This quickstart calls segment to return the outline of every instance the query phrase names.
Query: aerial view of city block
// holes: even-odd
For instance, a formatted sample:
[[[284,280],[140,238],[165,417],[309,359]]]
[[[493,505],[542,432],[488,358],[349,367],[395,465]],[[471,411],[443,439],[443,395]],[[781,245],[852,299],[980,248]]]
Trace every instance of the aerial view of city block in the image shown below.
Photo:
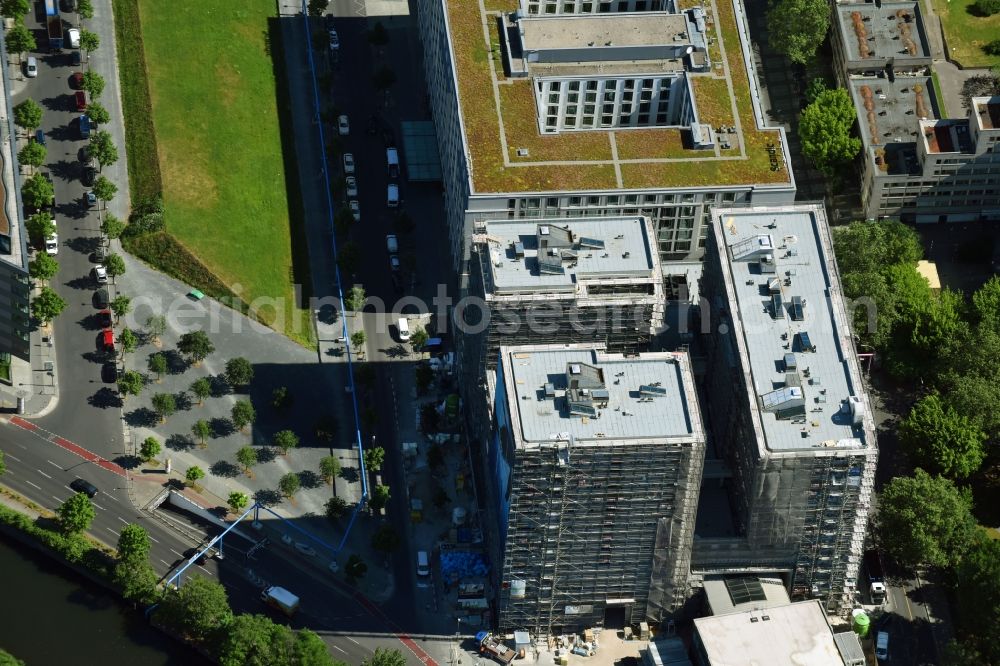
[[[0,625],[0,665],[287,666],[1000,666],[1000,0],[0,0],[0,570],[6,593]]]

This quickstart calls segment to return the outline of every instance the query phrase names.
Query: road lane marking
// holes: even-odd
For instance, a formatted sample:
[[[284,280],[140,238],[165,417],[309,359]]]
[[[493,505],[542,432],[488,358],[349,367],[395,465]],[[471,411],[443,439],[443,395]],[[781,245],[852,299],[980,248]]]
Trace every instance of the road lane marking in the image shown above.
[[[171,551],[178,555],[179,557],[184,558],[185,556],[176,550],[171,548]]]
[[[45,473],[40,470],[35,470],[37,471],[42,475],[51,480],[53,477]]]
[[[24,481],[38,490],[42,490],[41,487],[31,482],[31,481],[26,480]]]
[[[106,527],[107,530],[118,537],[120,537],[120,534],[114,530],[110,528]]]
[[[107,493],[106,492],[105,496],[113,500],[113,501],[120,502],[114,495]]]
[[[50,460],[45,461],[47,462],[51,465],[52,465],[61,471],[63,471],[62,467],[56,463]]]
[[[61,503],[64,501],[62,499],[54,495],[51,496],[58,502]]]
[[[195,565],[197,566],[204,571],[210,575],[215,575],[213,572],[200,565]]]
[[[92,504],[97,508],[101,510],[107,510],[102,506],[100,505],[95,502],[91,501]]]
[[[5,453],[6,457],[10,458],[18,462],[22,462],[21,459],[18,458],[9,453]]]
[[[352,638],[348,636],[345,636],[343,637],[359,646],[361,645],[359,642]]]
[[[130,523],[119,516],[116,516],[118,520],[119,520],[124,523],[124,524],[129,525]]]
[[[160,541],[154,537],[150,535],[148,535],[149,539],[152,541],[156,543],[160,543]]]
[[[347,653],[347,651],[334,644],[331,646],[346,655]]]
[[[172,565],[168,562],[160,558],[160,561],[164,563],[167,567],[171,567]]]

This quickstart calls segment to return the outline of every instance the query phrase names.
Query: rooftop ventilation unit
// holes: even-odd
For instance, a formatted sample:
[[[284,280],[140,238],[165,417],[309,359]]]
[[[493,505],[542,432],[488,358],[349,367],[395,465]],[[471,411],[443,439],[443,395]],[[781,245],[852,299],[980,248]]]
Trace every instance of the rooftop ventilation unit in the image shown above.
[[[525,251],[523,242],[514,242],[513,247],[514,253],[516,258],[521,259],[525,257]]]
[[[605,245],[604,241],[600,240],[583,237],[579,237],[579,244],[580,248],[593,249],[601,250],[605,249]]]
[[[759,258],[764,255],[773,253],[774,249],[772,237],[769,235],[760,234],[737,242],[731,246],[731,250],[733,261],[750,261]]]
[[[788,386],[763,394],[760,398],[762,407],[765,412],[776,414],[780,418],[796,411],[801,412],[805,406],[805,401],[802,388],[797,386]]]
[[[550,382],[545,384],[543,388],[545,397],[550,399],[555,397],[555,388],[553,383]]]
[[[759,263],[761,274],[775,274],[777,271],[773,254],[768,253],[761,257]]]
[[[793,296],[791,300],[791,318],[795,321],[804,321],[804,310],[805,302],[800,296]]]
[[[776,319],[784,319],[785,317],[784,305],[780,294],[774,294],[771,299],[772,305],[772,316]]]
[[[565,269],[562,265],[561,259],[557,257],[552,257],[540,256],[538,259],[539,270],[541,274],[550,275],[561,275],[565,274]]]
[[[577,416],[595,418],[597,417],[597,411],[590,401],[579,401],[569,400],[568,402],[569,412],[571,416]]]
[[[641,396],[662,397],[667,395],[667,389],[657,384],[655,385],[640,385],[639,392]]]
[[[847,409],[851,416],[852,420],[852,425],[859,426],[862,424],[865,414],[865,407],[860,397],[854,396],[849,396],[847,404]]]

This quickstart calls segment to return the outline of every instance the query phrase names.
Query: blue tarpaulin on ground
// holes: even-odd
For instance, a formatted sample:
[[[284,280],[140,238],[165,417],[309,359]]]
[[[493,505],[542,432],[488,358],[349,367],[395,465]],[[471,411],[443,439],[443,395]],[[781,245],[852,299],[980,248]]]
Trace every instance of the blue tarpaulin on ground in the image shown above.
[[[471,577],[484,577],[489,571],[489,566],[482,554],[458,551],[442,551],[440,558],[442,574],[446,577],[451,577],[454,573],[459,579]]]

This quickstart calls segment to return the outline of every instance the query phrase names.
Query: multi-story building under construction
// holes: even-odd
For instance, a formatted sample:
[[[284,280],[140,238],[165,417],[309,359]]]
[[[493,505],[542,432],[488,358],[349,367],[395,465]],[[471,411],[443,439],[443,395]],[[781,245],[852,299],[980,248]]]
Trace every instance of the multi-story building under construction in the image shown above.
[[[825,215],[821,204],[766,209],[717,209],[701,293],[709,299],[712,334],[705,336],[709,361],[706,373],[707,418],[717,452],[730,466],[729,493],[735,516],[737,538],[697,539],[691,570],[705,574],[757,572],[778,573],[786,582],[794,598],[819,597],[828,611],[850,610],[869,514],[877,455],[873,418],[862,380]]]
[[[533,224],[511,220],[488,221],[477,226],[472,255],[477,268],[472,271],[472,293],[482,298],[488,318],[481,333],[463,336],[464,366],[478,376],[470,378],[474,384],[483,377],[483,367],[495,368],[500,345],[563,343],[603,343],[609,352],[635,352],[648,350],[652,336],[662,327],[665,302],[659,258],[650,219],[641,217],[540,220]]]
[[[681,606],[688,596],[688,570],[705,448],[705,437],[687,353],[661,352],[632,355],[611,354],[594,345],[570,344],[502,347],[496,374],[493,439],[489,449],[490,484],[500,531],[490,544],[494,570],[500,574],[499,625],[502,630],[529,630],[538,636],[602,625],[658,620]]]

